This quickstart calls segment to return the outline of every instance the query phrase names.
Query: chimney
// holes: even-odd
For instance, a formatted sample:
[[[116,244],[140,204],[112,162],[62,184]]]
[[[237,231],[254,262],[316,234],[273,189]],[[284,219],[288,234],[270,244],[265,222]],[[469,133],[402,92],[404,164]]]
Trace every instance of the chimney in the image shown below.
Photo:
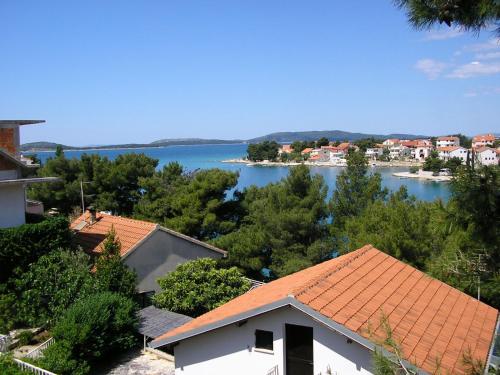
[[[0,148],[1,148],[8,152],[12,155],[17,157],[19,150],[19,144],[18,140],[19,138],[19,131],[18,127],[0,127]]]
[[[90,216],[89,218],[90,222],[91,225],[95,223],[97,220],[96,214],[96,210],[93,206],[89,206],[88,209]]]

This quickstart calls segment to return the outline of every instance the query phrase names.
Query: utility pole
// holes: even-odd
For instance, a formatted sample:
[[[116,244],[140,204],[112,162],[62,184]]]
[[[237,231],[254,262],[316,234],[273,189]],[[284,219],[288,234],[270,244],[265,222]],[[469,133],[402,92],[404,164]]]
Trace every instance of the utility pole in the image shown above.
[[[90,181],[86,181],[80,180],[81,197],[82,213],[82,214],[85,213],[85,202],[84,197],[83,184],[89,184],[92,182]]]

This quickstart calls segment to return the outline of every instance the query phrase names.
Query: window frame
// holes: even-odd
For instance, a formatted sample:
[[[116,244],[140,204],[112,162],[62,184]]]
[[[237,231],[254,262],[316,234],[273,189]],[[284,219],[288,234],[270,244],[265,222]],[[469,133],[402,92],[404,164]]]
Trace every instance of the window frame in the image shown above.
[[[274,332],[272,331],[260,329],[255,329],[254,334],[254,350],[257,351],[269,353],[274,353]],[[270,343],[266,341],[270,339]]]

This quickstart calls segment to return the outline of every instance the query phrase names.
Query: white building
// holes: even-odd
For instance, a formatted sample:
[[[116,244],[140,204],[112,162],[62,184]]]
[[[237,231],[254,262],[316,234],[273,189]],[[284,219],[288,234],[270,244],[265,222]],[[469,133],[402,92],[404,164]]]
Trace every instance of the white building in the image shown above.
[[[366,157],[367,157],[372,160],[378,159],[383,153],[383,148],[367,148],[365,153]]]
[[[452,136],[444,136],[442,137],[438,137],[436,141],[436,146],[437,148],[446,147],[456,147],[460,146],[460,141],[458,137]]]
[[[485,147],[481,147],[475,151],[475,157],[477,162],[482,165],[498,165],[498,159],[496,150],[491,148]]]
[[[410,156],[411,155],[411,151],[408,147],[398,144],[395,145],[390,147],[389,148],[390,153],[389,155],[391,159],[402,159]]]
[[[485,134],[483,135],[477,135],[473,137],[472,142],[472,146],[473,148],[477,148],[489,146],[493,146],[493,145],[495,141],[495,136],[492,134]]]
[[[431,146],[424,145],[422,146],[417,146],[413,149],[412,150],[412,157],[417,160],[420,161],[425,161],[426,158],[430,156],[433,149],[433,147]]]
[[[373,374],[372,357],[378,341],[386,338],[379,327],[384,315],[390,324],[396,338],[402,338],[400,344],[405,365],[412,367],[406,360],[413,362],[419,373],[435,373],[438,361],[442,372],[463,373],[464,366],[461,360],[463,348],[474,347],[474,358],[488,365],[490,348],[494,339],[498,315],[497,310],[463,293],[368,245],[361,249],[258,287],[199,317],[158,337],[149,343],[150,347],[174,351],[176,375],[217,375],[222,374],[259,375]],[[382,350],[383,354],[390,357],[387,351]]]
[[[466,164],[467,158],[468,150],[462,147],[457,147],[451,146],[449,147],[443,147],[437,148],[438,154],[439,154],[439,158],[444,161],[447,161],[453,158],[460,158],[462,162],[462,164]]]
[[[26,221],[26,213],[43,213],[43,206],[41,202],[27,200],[25,190],[28,185],[34,183],[57,181],[59,179],[52,177],[39,178],[31,177],[24,177],[29,174],[29,170],[38,166],[32,164],[21,157],[20,150],[20,136],[19,127],[23,125],[36,124],[44,122],[36,120],[0,120],[0,228],[12,227],[24,224]]]

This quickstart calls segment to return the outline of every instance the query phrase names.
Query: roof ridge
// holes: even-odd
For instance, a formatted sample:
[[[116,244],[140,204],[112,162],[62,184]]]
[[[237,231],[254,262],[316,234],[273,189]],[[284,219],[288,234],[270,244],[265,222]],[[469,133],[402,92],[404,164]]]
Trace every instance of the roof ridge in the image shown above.
[[[333,267],[333,269],[328,269],[317,276],[307,281],[305,284],[294,289],[291,294],[294,297],[300,296],[302,294],[308,289],[316,285],[320,282],[325,279],[325,277],[339,271],[352,262],[368,252],[370,250],[375,248],[370,244],[368,244],[359,249],[358,249],[353,252],[344,255],[352,255]],[[356,256],[352,254],[357,253]],[[333,261],[333,259],[329,261]]]

